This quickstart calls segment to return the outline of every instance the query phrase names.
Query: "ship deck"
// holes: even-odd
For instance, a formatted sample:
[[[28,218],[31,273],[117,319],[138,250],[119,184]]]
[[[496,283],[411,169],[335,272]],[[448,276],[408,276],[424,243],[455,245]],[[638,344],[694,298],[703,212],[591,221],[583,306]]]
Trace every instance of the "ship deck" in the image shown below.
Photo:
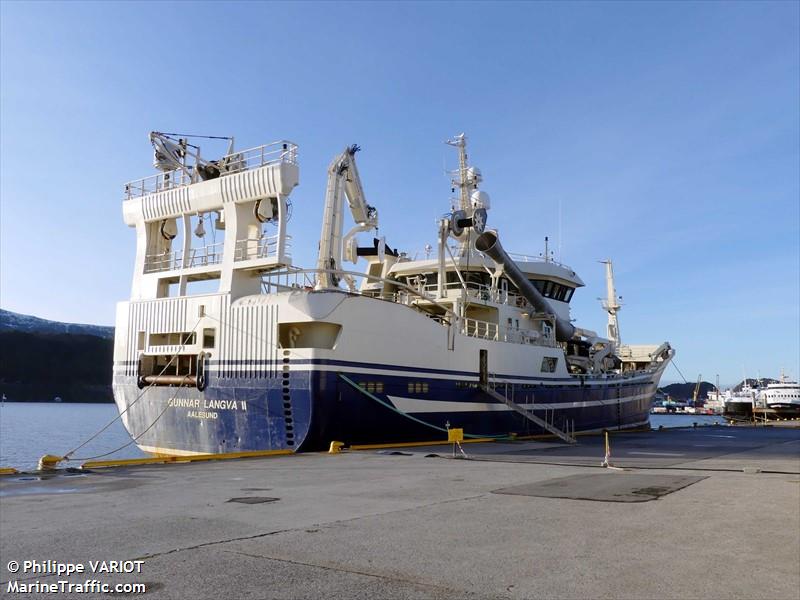
[[[625,470],[601,469],[605,448],[601,436],[582,436],[576,446],[548,442],[476,443],[463,445],[471,460],[452,460],[450,446],[419,446],[182,464],[138,466],[42,476],[16,475],[0,478],[0,547],[3,590],[12,581],[98,580],[146,583],[148,598],[321,598],[511,598],[558,597],[673,598],[677,597],[796,598],[800,583],[800,429],[793,427],[744,427],[712,426],[612,435],[611,463]],[[89,564],[89,560],[143,559],[142,574],[46,576],[8,572],[7,561],[32,559]]]

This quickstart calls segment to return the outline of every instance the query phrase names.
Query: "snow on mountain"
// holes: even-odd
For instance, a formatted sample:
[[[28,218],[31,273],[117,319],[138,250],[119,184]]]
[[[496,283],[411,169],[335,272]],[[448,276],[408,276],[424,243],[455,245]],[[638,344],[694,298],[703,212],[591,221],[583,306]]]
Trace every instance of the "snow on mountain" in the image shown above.
[[[90,335],[103,338],[112,339],[114,335],[113,327],[97,325],[66,323],[44,319],[0,309],[0,331],[19,331],[32,333],[55,334],[60,334],[64,333]]]

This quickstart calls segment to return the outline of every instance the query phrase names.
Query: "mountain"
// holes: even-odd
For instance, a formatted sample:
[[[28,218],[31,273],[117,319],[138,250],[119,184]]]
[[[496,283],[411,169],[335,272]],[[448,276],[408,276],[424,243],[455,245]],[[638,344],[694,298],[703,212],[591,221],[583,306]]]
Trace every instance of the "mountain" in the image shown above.
[[[49,401],[58,396],[65,402],[113,402],[111,385],[113,361],[113,327],[64,323],[42,319],[36,317],[0,310],[0,392],[10,401]]]
[[[82,334],[109,339],[113,339],[114,333],[114,327],[95,325],[67,323],[49,320],[0,309],[0,331],[13,331],[33,333],[52,334],[64,333],[71,334]]]
[[[681,401],[687,401],[692,399],[696,383],[677,383],[664,386],[660,390],[669,395],[672,400]],[[698,395],[698,399],[705,399],[708,392],[715,389],[714,384],[704,381],[700,383],[700,387]]]
[[[779,383],[779,381],[774,379],[767,378],[755,379],[747,378],[733,387],[733,391],[737,392],[741,391],[745,384],[746,384],[753,388],[764,387],[769,384],[774,383]]]
[[[696,383],[687,382],[689,383],[677,383],[664,386],[660,389],[674,400],[685,401],[692,399]],[[768,378],[763,378],[759,380],[747,378],[732,388],[735,393],[741,390],[745,382],[752,387],[763,387],[770,383],[776,383],[779,381]],[[705,399],[711,391],[713,396],[713,393],[716,388],[714,384],[703,381],[700,385],[700,389],[698,395],[698,399]]]

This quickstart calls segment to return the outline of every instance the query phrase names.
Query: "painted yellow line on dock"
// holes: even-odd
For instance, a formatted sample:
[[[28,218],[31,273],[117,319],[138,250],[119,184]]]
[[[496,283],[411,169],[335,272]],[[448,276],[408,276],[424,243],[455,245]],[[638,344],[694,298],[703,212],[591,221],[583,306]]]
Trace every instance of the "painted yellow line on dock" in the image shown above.
[[[268,450],[264,451],[253,451],[232,453],[210,454],[202,454],[186,456],[168,456],[149,458],[127,459],[123,459],[99,461],[90,461],[84,462],[81,466],[82,469],[111,468],[117,467],[147,465],[152,464],[170,464],[222,460],[279,456],[294,454],[294,450]]]
[[[0,468],[0,475],[8,475],[20,473],[17,469],[9,467],[2,467],[4,468]]]
[[[353,445],[348,448],[351,450],[367,450],[406,447],[418,447],[440,445],[449,445],[454,443],[446,440],[439,440],[435,441],[408,442],[377,444]],[[498,440],[492,438],[477,438],[475,439],[465,439],[460,443],[474,443],[493,442]]]

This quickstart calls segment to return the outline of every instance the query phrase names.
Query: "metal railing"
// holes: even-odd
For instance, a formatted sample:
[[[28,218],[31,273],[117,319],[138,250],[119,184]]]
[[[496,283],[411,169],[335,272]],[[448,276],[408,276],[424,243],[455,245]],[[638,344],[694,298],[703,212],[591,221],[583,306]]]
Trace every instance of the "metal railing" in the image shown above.
[[[261,277],[262,289],[265,294],[277,293],[287,291],[302,289],[310,290],[315,288],[316,282],[316,273],[297,269],[291,269],[287,271],[263,273]]]
[[[482,339],[500,341],[499,328],[498,324],[480,320],[468,318],[462,319],[462,333],[468,336]]]
[[[144,272],[149,273],[173,270],[218,264],[222,261],[224,242],[218,243],[190,249],[184,260],[183,250],[169,251],[162,253],[146,255],[145,259]]]
[[[572,270],[568,265],[552,258],[547,259],[542,255],[532,255],[521,253],[506,252],[516,262],[526,263],[537,262],[542,263],[547,262]],[[421,250],[417,249],[406,253],[412,261],[431,260],[438,260],[439,256],[438,250],[435,246],[428,249],[426,248]],[[452,254],[457,251],[459,245],[448,245]],[[473,255],[479,255],[479,251],[473,250]],[[447,261],[448,255],[445,256]]]
[[[144,273],[150,273],[163,271],[174,270],[182,268],[182,251],[167,251],[163,253],[145,255]]]
[[[186,260],[184,261],[183,268],[187,268],[217,264],[221,262],[223,254],[224,242],[220,242],[215,244],[190,249]]]
[[[500,289],[494,289],[490,286],[471,282],[466,282],[466,286],[462,286],[461,282],[447,282],[443,287],[446,296],[450,297],[449,291],[455,290],[459,296],[464,287],[466,287],[467,296],[478,300],[494,302],[498,304],[506,304],[522,308],[527,304],[527,300],[522,296],[516,293]],[[421,286],[422,291],[431,294],[436,294],[438,290],[438,285],[434,283]]]
[[[277,234],[272,236],[266,236],[259,238],[248,238],[236,241],[234,254],[234,261],[240,261],[273,257],[277,257],[279,236]],[[290,257],[291,241],[291,235],[285,235],[285,255]]]
[[[232,153],[215,162],[219,168],[221,177],[272,164],[286,163],[298,165],[298,145],[285,139],[275,142]],[[125,200],[135,198],[162,191],[183,187],[202,180],[196,169],[188,166],[184,169],[178,169],[153,175],[126,183],[124,187]]]
[[[572,270],[568,265],[551,258],[547,259],[543,256],[539,255],[531,255],[507,252],[508,256],[515,262],[530,263],[528,262],[551,263],[564,268]]]

